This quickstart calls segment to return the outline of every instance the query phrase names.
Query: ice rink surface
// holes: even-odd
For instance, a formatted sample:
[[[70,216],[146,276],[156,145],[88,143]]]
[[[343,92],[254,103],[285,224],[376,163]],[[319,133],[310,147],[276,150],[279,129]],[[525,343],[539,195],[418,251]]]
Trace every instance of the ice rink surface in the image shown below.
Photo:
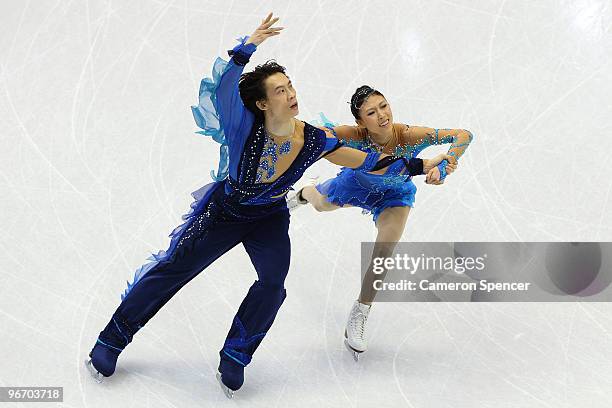
[[[397,122],[441,128],[468,128],[476,138],[444,186],[429,186],[415,179],[419,191],[402,240],[407,241],[612,241],[610,158],[612,151],[612,2],[592,0],[572,1],[263,1],[27,1],[5,0],[0,3],[0,179],[2,208],[0,215],[0,386],[63,386],[65,407],[443,407],[609,407],[612,400],[612,306],[604,303],[377,303],[369,317],[370,349],[356,364],[342,345],[343,325],[359,288],[359,242],[375,239],[372,218],[353,208],[319,215],[308,207],[292,215],[292,265],[286,284],[288,295],[276,321],[247,370],[245,385],[231,402],[223,396],[214,378],[220,350],[233,315],[256,275],[242,246],[231,251],[182,289],[137,336],[121,356],[116,374],[100,386],[92,381],[82,363],[118,303],[127,281],[151,253],[169,247],[168,235],[189,209],[190,193],[208,182],[218,159],[218,145],[196,131],[189,105],[196,104],[200,78],[210,76],[213,60],[234,46],[236,37],[250,34],[269,10],[279,15],[286,31],[260,46],[249,66],[274,58],[286,66],[297,90],[302,120],[312,120],[320,111],[336,122],[353,124],[347,102],[356,87],[367,83],[381,90],[390,102]],[[306,175],[334,176],[338,168],[320,161]],[[426,158],[447,148],[426,149]]]

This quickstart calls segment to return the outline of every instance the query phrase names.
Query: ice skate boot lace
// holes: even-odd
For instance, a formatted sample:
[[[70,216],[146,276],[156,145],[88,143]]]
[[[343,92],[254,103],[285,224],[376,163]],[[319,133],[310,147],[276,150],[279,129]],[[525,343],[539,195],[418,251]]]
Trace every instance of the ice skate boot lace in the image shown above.
[[[364,336],[365,326],[367,319],[367,315],[362,312],[362,311],[358,309],[353,311],[351,322],[351,327],[352,331],[356,336],[359,340],[363,340]]]

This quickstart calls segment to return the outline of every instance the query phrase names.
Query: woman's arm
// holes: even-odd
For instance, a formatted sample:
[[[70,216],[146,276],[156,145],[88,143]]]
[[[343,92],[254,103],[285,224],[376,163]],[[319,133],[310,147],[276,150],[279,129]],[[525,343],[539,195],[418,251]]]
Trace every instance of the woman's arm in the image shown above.
[[[319,119],[314,120],[320,130],[324,130],[327,134],[331,133],[336,138],[342,142],[348,143],[350,146],[350,142],[363,142],[366,134],[365,129],[357,126],[340,125],[331,121],[321,112],[319,114]]]
[[[405,133],[403,143],[416,147],[417,153],[430,146],[434,145],[451,144],[447,154],[453,157],[457,160],[463,155],[473,138],[473,134],[467,130],[463,129],[438,129],[427,127],[408,127]]]
[[[411,145],[415,148],[415,156],[421,151],[426,148],[433,145],[451,144],[447,153],[454,161],[454,165],[465,152],[470,143],[473,139],[473,135],[470,131],[463,129],[439,129],[415,126],[407,128],[403,135],[403,143]],[[427,177],[427,182],[431,184],[441,184],[446,176],[446,163],[442,161]]]
[[[365,133],[362,129],[357,126],[339,125],[341,126],[334,126],[332,130],[334,134],[340,141],[345,142],[362,142],[365,138]]]

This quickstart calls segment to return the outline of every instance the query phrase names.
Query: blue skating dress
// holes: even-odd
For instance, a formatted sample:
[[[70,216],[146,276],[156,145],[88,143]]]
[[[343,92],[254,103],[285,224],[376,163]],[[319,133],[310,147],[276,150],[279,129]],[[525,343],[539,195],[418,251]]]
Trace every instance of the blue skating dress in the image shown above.
[[[336,177],[328,180],[316,186],[317,190],[322,194],[327,196],[328,201],[339,206],[348,205],[362,208],[364,214],[373,214],[373,219],[375,223],[379,216],[386,208],[393,207],[414,206],[415,197],[417,189],[410,176],[406,174],[400,174],[391,167],[383,174],[373,174],[349,168],[343,167]],[[343,142],[348,146],[355,148],[367,153],[378,152],[377,148],[367,141],[352,141]],[[407,150],[397,146],[395,155],[410,158],[416,157],[420,149]],[[324,125],[330,128],[332,124],[326,121]]]
[[[409,174],[402,174],[390,166],[384,174],[373,174],[362,171],[344,167],[335,178],[330,179],[316,186],[317,190],[322,194],[327,196],[328,201],[339,206],[350,205],[361,208],[364,214],[372,213],[374,223],[386,208],[395,207],[413,207],[414,205],[417,188]],[[422,150],[431,145],[451,143],[455,141],[454,135],[442,138],[438,136],[438,129],[433,129],[434,133],[428,138],[421,140],[416,144],[402,144],[395,147],[392,156],[410,159],[415,158]],[[344,140],[343,144],[360,150],[367,153],[379,152],[379,148],[373,144],[366,136],[365,131],[359,131],[357,139]],[[320,118],[313,122],[318,125],[327,128],[335,133],[334,128],[337,124],[332,123],[321,113]],[[441,181],[446,177],[445,167],[449,163],[445,160],[438,165]],[[406,125],[394,125],[393,129],[396,140],[400,140],[398,128]],[[462,143],[453,147],[466,147]],[[456,155],[451,151],[450,155]]]

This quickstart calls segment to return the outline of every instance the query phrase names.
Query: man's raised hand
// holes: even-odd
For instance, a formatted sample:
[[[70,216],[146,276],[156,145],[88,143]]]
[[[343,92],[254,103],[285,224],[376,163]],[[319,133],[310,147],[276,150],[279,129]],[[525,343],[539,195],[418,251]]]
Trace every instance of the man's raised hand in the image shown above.
[[[274,36],[279,35],[281,30],[285,27],[271,27],[280,19],[277,17],[273,17],[273,13],[269,13],[267,17],[263,20],[259,27],[253,32],[245,44],[254,43],[257,47],[268,38]]]

